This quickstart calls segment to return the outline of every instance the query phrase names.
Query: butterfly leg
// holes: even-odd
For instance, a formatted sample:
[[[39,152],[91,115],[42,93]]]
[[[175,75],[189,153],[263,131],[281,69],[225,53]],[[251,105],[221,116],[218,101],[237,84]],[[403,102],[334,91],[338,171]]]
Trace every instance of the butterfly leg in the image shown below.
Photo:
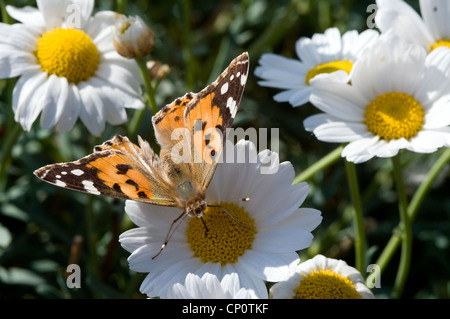
[[[180,215],[180,216],[173,220],[173,221],[166,235],[164,242],[161,247],[161,248],[158,253],[154,256],[153,255],[152,260],[159,256],[164,249],[167,245],[170,239],[181,223],[181,222],[178,224],[176,228],[172,230],[173,226],[182,218],[188,215],[183,211]]]
[[[204,226],[205,230],[205,237],[207,237],[208,233],[208,229],[206,224],[203,218],[204,217],[200,217],[201,220]]]

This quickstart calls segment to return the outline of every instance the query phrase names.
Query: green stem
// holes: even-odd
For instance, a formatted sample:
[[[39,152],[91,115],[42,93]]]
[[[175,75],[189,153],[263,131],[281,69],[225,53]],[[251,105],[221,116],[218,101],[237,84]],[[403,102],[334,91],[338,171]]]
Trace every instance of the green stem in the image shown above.
[[[399,298],[402,294],[405,283],[409,272],[412,249],[412,237],[411,220],[408,214],[408,206],[404,183],[402,174],[402,170],[400,162],[399,155],[392,157],[394,179],[395,179],[398,197],[400,220],[399,230],[401,231],[401,239],[402,247],[399,266],[394,286],[394,297]]]
[[[355,233],[355,251],[356,267],[358,271],[363,275],[366,271],[365,263],[366,247],[366,242],[364,226],[363,213],[361,199],[357,177],[356,168],[354,163],[345,160],[345,164],[348,182],[351,198],[353,205],[353,214]]]
[[[5,190],[6,184],[6,177],[8,168],[11,162],[12,156],[12,151],[13,147],[19,138],[22,132],[22,129],[20,124],[15,121],[11,129],[7,134],[6,141],[2,143],[2,147],[0,155],[0,192]]]
[[[443,167],[450,161],[450,148],[447,148],[434,164],[421,184],[415,193],[408,207],[408,215],[410,219],[412,223],[416,216],[419,209],[438,174],[442,171]],[[401,240],[401,232],[395,231],[376,262],[376,264],[380,267],[381,273],[385,270],[389,262],[400,244]]]
[[[143,80],[144,85],[146,92],[146,103],[148,102],[151,111],[154,116],[158,111],[158,109],[155,97],[155,93],[146,64],[146,60],[143,58],[136,60],[139,68],[140,74]],[[129,127],[129,133],[130,137],[134,137],[137,133],[139,127],[144,117],[145,113],[145,108],[143,109],[136,110],[133,118],[131,119]]]
[[[191,8],[190,10],[191,5],[189,0],[182,0],[182,11],[183,19],[182,17],[183,24],[182,29],[184,41],[183,55],[187,71],[186,72],[186,84],[188,91],[194,91],[194,87],[195,85],[194,81],[195,77],[195,71],[194,67],[195,67],[193,59],[192,50],[192,39],[190,26]]]
[[[116,12],[121,14],[125,14],[126,12],[127,0],[117,0],[116,8]]]
[[[338,160],[341,156],[342,151],[344,147],[345,146],[340,146],[316,162],[294,178],[293,183],[294,184],[296,184],[308,180],[318,172],[329,166]]]
[[[4,1],[5,0],[0,0],[0,6],[2,22],[7,24],[11,24],[13,23],[13,19],[9,16],[6,10],[6,5]]]

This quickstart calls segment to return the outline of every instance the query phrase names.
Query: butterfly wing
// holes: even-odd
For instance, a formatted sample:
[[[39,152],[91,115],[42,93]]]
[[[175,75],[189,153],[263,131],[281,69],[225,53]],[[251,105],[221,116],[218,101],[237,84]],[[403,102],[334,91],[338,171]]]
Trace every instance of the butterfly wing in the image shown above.
[[[198,182],[202,191],[206,191],[213,175],[217,164],[226,141],[226,137],[227,129],[231,127],[242,97],[248,75],[249,63],[249,58],[247,53],[245,52],[233,60],[224,72],[215,81],[200,92],[196,94],[186,107],[184,115],[184,125],[189,132],[192,139],[191,158],[194,158],[190,163],[193,179]]]
[[[174,130],[179,129],[184,129],[184,114],[186,107],[190,101],[194,98],[195,94],[193,93],[186,93],[183,97],[175,99],[173,102],[165,106],[152,118],[152,122],[154,127],[155,135],[158,142],[162,149],[171,149],[179,140],[173,138],[173,134]]]
[[[88,193],[122,199],[129,199],[164,206],[177,206],[176,200],[173,196],[172,184],[165,174],[158,156],[153,152],[147,143],[139,139],[140,147],[131,142],[127,137],[117,136],[111,140],[107,141],[100,146],[96,146],[93,153],[75,162],[53,164],[42,167],[34,172],[37,177],[52,184],[69,189]]]

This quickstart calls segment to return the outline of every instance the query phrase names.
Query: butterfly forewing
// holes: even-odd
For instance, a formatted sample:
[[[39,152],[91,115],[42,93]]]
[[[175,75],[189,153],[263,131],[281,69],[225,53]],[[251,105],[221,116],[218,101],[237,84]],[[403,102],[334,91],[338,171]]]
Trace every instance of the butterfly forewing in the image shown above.
[[[41,179],[54,185],[77,191],[123,199],[130,199],[143,202],[165,206],[177,206],[171,186],[163,177],[152,173],[161,169],[157,157],[150,160],[146,158],[152,155],[143,155],[140,148],[124,137],[116,136],[115,138],[104,143],[100,146],[96,146],[93,153],[77,161],[48,165],[35,171],[34,174]]]

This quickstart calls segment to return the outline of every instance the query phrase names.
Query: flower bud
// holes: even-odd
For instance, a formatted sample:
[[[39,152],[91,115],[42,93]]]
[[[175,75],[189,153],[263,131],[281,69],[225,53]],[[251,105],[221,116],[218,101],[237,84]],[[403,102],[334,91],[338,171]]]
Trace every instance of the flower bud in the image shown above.
[[[124,57],[131,59],[138,59],[144,57],[152,50],[154,43],[154,33],[145,23],[140,17],[127,17],[122,15],[117,20],[114,26],[113,35],[114,46],[117,52]]]

